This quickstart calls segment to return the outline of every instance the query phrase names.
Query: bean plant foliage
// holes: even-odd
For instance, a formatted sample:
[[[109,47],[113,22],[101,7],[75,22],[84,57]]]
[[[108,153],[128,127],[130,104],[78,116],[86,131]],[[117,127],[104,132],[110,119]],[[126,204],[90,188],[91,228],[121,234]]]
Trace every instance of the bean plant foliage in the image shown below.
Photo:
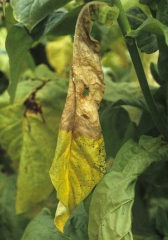
[[[103,1],[31,0],[0,0],[0,7],[0,171],[0,240],[50,240],[111,240],[153,240],[168,239],[168,161],[168,116],[167,112],[168,56],[168,0],[137,0],[131,1],[107,0]]]

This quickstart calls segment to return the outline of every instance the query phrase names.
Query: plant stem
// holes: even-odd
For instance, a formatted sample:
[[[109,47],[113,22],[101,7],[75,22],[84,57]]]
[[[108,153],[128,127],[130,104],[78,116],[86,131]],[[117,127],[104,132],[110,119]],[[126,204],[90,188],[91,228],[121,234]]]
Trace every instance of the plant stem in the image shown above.
[[[161,115],[158,110],[150,90],[146,77],[142,63],[139,54],[136,44],[134,39],[129,37],[130,38],[125,38],[128,50],[130,54],[136,73],[143,94],[147,104],[150,113],[156,126],[161,134],[162,134],[164,138],[168,140],[168,129],[164,121],[163,120]],[[127,33],[131,31],[131,29],[127,18],[121,3],[120,0],[112,0],[113,4],[117,7],[119,8],[119,13],[118,22],[121,30],[124,37],[128,34]]]

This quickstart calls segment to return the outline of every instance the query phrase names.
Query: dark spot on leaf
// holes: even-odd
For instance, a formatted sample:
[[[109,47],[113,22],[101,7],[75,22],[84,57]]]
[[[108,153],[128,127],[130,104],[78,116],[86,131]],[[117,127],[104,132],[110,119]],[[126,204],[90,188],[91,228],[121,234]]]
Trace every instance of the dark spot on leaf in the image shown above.
[[[82,115],[85,119],[89,119],[89,118],[86,114],[82,114]]]
[[[89,87],[87,86],[85,86],[83,91],[82,96],[84,97],[88,95],[89,95]]]
[[[24,117],[26,117],[28,112],[30,113],[37,114],[39,113],[41,116],[44,123],[45,121],[42,110],[42,105],[40,103],[36,102],[36,99],[35,99],[37,91],[44,87],[44,86],[49,80],[47,81],[43,81],[43,83],[35,89],[36,90],[32,92],[28,98],[24,101],[24,105],[26,108],[24,113]]]

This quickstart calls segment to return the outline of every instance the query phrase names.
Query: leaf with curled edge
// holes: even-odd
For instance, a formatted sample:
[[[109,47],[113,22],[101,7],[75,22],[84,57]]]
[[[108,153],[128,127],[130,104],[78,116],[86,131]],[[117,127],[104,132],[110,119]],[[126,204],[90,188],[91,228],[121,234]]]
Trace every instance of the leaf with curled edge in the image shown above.
[[[102,136],[98,113],[98,109],[103,96],[105,86],[103,78],[103,74],[100,61],[100,46],[99,42],[90,36],[90,32],[92,24],[90,18],[99,20],[96,14],[99,14],[99,8],[106,3],[94,2],[86,5],[79,14],[75,30],[73,56],[72,67],[70,77],[69,89],[65,106],[61,121],[56,151],[53,163],[49,173],[53,184],[57,191],[57,196],[60,201],[57,208],[55,220],[56,225],[62,232],[66,222],[74,208],[82,201],[86,198],[91,191],[104,175],[106,167],[105,160],[105,152],[103,136]],[[104,11],[108,18],[103,18],[103,23],[108,24],[108,26],[112,19],[107,15],[108,11]]]

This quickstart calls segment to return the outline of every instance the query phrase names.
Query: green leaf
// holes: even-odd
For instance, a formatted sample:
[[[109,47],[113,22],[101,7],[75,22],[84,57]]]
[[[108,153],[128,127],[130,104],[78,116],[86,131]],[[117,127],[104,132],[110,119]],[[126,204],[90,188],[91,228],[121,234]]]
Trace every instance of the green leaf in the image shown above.
[[[95,189],[92,196],[89,213],[89,223],[88,227],[89,235],[90,239],[102,239],[100,240],[113,239],[118,240],[123,239],[132,240],[133,238],[131,230],[132,220],[132,215],[131,211],[134,200],[135,195],[134,190],[135,186],[138,176],[142,174],[152,162],[164,160],[167,155],[167,144],[165,147],[160,138],[155,138],[144,136],[140,140],[138,144],[131,140],[125,143],[118,153],[115,160],[113,165],[109,173],[107,173]]]
[[[136,133],[136,137],[137,141],[140,137],[140,136],[146,134],[154,137],[155,135],[155,137],[159,135],[160,135],[160,134],[157,129],[153,120],[150,113],[146,111],[143,111],[141,116],[140,121],[137,127]]]
[[[155,2],[155,0],[139,0],[139,3],[146,5],[154,4]]]
[[[58,76],[49,70],[47,71],[45,66],[41,65],[35,70],[34,77],[41,78],[41,80],[27,80],[19,83],[14,104],[10,106],[8,95],[4,94],[0,98],[0,105],[2,106],[0,110],[0,117],[1,121],[0,128],[0,143],[7,152],[10,157],[15,168],[17,169],[20,160],[18,180],[17,183],[16,204],[17,212],[20,213],[30,210],[36,203],[46,198],[51,192],[53,188],[49,176],[49,170],[54,156],[56,141],[60,118],[65,101],[67,91],[66,91],[68,82],[63,79],[58,80]],[[44,82],[47,76],[52,78],[52,80]],[[32,102],[31,100],[34,95],[34,99]]]
[[[115,157],[116,154],[120,148],[128,139],[133,138],[134,138],[134,135],[136,127],[134,123],[130,121],[129,115],[127,111],[125,109],[121,108],[113,108],[113,104],[110,104],[105,110],[101,112],[100,116],[100,120],[103,134],[105,143],[105,146],[107,157]]]
[[[161,238],[160,237],[156,235],[152,235],[152,236],[145,238],[145,240],[161,240]]]
[[[33,39],[23,26],[19,24],[15,24],[17,25],[14,25],[9,29],[6,40],[6,49],[9,57],[10,67],[10,75],[11,83],[8,90],[11,98],[11,102],[13,102],[15,97],[15,94],[21,70],[21,68],[27,52],[31,46],[33,42]]]
[[[140,95],[140,90],[139,86],[137,82],[124,82],[126,81],[120,82],[113,82],[109,76],[105,75],[105,82],[106,86],[104,96],[103,98],[108,101],[112,101],[115,102],[121,99],[125,99],[138,98]]]
[[[78,15],[83,6],[84,5],[82,5],[73,9],[69,12],[66,11],[68,10],[62,9],[58,10],[55,12],[50,14],[43,20],[36,25],[32,31],[31,34],[34,40],[37,40],[41,37],[47,34],[50,36],[59,36],[63,35],[74,34],[75,28],[76,23]]]
[[[7,89],[9,82],[5,75],[6,74],[2,74],[4,73],[0,71],[0,94],[1,94]]]
[[[158,207],[158,209],[156,217],[156,228],[159,232],[161,234],[168,237],[168,216],[165,210],[160,207]]]
[[[5,15],[5,10],[6,4],[6,0],[3,0],[2,3],[3,14]]]
[[[147,183],[142,181],[143,176],[138,179],[138,180],[135,187],[135,197],[133,206],[132,211],[133,220],[132,223],[132,229],[134,240],[139,239],[140,239],[144,240],[145,236],[150,236],[154,234],[155,234],[155,230],[152,225],[151,222],[150,216],[149,215],[147,206],[145,196],[146,193],[145,190],[144,190],[147,184],[145,184]],[[157,166],[159,165],[158,163]],[[142,190],[143,188],[143,192]],[[141,239],[140,237],[141,235]]]
[[[138,48],[142,51],[140,52],[146,52],[144,53],[150,54],[158,50],[157,38],[155,34],[145,33],[143,33],[143,34],[137,37],[136,40]],[[143,21],[147,19],[147,15],[138,7],[137,8],[136,6],[129,9],[128,9],[126,13],[130,24],[132,29],[134,30],[138,28],[143,22]]]
[[[11,0],[10,2],[14,12],[14,16],[17,21],[21,23],[28,28],[29,32],[30,31],[42,20],[50,13],[59,8],[63,6],[70,1],[68,0],[59,0],[55,1],[51,0],[41,0],[40,2],[37,0],[28,0],[24,1],[20,0]]]
[[[80,6],[75,8],[69,12],[64,15],[63,16],[59,21],[55,21],[55,23],[51,29],[47,29],[48,25],[46,28],[49,35],[60,36],[60,35],[64,35],[73,34],[75,30],[75,27],[78,15],[80,11],[84,5],[82,5]]]
[[[8,31],[9,29],[12,25],[13,25],[17,23],[17,22],[14,17],[13,14],[13,10],[11,6],[12,5],[7,5],[6,8],[6,13],[4,21],[5,22],[5,26],[7,29]]]
[[[50,14],[44,19],[36,25],[33,29],[31,33],[31,37],[32,36],[34,40],[37,40],[48,33],[48,32],[52,31],[52,30],[55,26],[56,25],[58,24],[59,26],[59,23],[62,19],[67,13],[68,12],[64,11],[59,10],[55,12]]]
[[[137,36],[136,40],[138,48],[142,51],[140,52],[144,52],[148,54],[149,54],[153,53],[158,50],[158,45],[157,38],[155,34],[146,33],[144,34]]]
[[[145,134],[155,137],[159,135],[161,135],[160,134],[155,125],[150,113],[147,111],[143,111],[142,114],[140,121],[138,125],[137,132],[136,131],[137,139],[142,135]],[[158,109],[161,114],[162,114],[162,117],[166,123],[167,121],[167,105],[166,101],[167,97],[167,84],[162,84],[159,88],[154,90],[155,91],[153,95],[155,101]]]
[[[39,82],[32,81],[28,81],[23,83],[19,83],[18,87],[15,101],[13,105],[10,105],[9,100],[9,96],[6,92],[0,96],[0,117],[1,121],[0,128],[0,143],[1,145],[7,152],[12,161],[12,164],[14,168],[18,169],[18,168],[20,157],[22,146],[22,124],[24,112],[24,107],[23,103],[25,100],[29,95],[39,84]]]
[[[161,79],[166,83],[168,82],[167,78],[168,74],[168,70],[167,66],[168,60],[168,46],[165,47],[159,51],[158,62],[157,61],[158,72]]]
[[[71,216],[67,222],[64,228],[64,233],[70,237],[74,240],[89,240],[88,235],[88,216],[84,208],[83,203],[79,205],[75,208],[71,215]]]
[[[32,206],[46,198],[52,191],[53,189],[49,175],[49,171],[54,156],[58,129],[59,124],[65,97],[66,93],[65,84],[61,84],[56,81],[52,81],[47,83],[42,89],[37,92],[36,97],[36,103],[40,103],[42,107],[42,115],[36,112],[32,113],[31,111],[26,113],[26,118],[23,119],[22,126],[22,130],[24,134],[23,140],[22,147],[21,159],[19,167],[19,174],[17,184],[18,188],[16,198],[16,211],[19,213],[25,212],[31,209]],[[55,104],[53,103],[55,100]]]
[[[131,107],[136,107],[145,111],[149,111],[148,110],[146,103],[143,99],[135,98],[133,99],[123,99],[119,100],[113,104],[113,107],[124,105],[133,106]]]
[[[157,19],[161,22],[166,25],[168,25],[167,15],[168,9],[168,2],[166,1],[156,1],[157,7]]]
[[[57,229],[56,228],[54,224],[54,219],[53,219],[49,210],[50,209],[44,208],[28,225],[21,239],[22,240],[39,240],[43,239],[48,240],[72,240],[72,239],[63,234]]]
[[[152,62],[151,62],[150,66],[150,70],[153,77],[156,82],[160,85],[164,84],[163,78],[162,80],[159,74],[158,69],[158,68],[157,64],[156,64]]]
[[[126,11],[126,15],[128,19],[130,25],[132,29],[137,29],[143,22],[144,21],[147,19],[147,15],[142,11],[142,9],[136,6],[134,6],[130,8]]]
[[[46,123],[43,123],[40,118],[32,117],[28,117],[23,120],[23,126],[22,131],[23,129],[24,135],[22,145],[22,150],[20,163],[19,168],[19,174],[17,182],[16,203],[16,211],[18,214],[29,211],[37,203],[45,199],[52,192],[53,188],[49,176],[49,170],[54,156],[55,142],[55,136],[48,125],[49,124],[46,118]]]
[[[1,71],[8,76],[9,74],[9,61],[7,53],[5,47],[5,41],[7,33],[7,32],[6,28],[2,27],[0,29],[0,71]]]
[[[1,240],[19,240],[27,224],[28,220],[22,216],[17,216],[15,212],[15,205],[14,198],[16,187],[16,178],[17,178],[16,174],[14,175],[8,175],[0,173],[0,230]]]
[[[155,34],[158,36],[163,36],[165,39],[166,44],[168,44],[168,27],[166,26],[156,19],[149,17],[135,30],[133,30],[127,34],[127,37],[131,37],[135,38],[142,34],[146,33],[150,33]]]

